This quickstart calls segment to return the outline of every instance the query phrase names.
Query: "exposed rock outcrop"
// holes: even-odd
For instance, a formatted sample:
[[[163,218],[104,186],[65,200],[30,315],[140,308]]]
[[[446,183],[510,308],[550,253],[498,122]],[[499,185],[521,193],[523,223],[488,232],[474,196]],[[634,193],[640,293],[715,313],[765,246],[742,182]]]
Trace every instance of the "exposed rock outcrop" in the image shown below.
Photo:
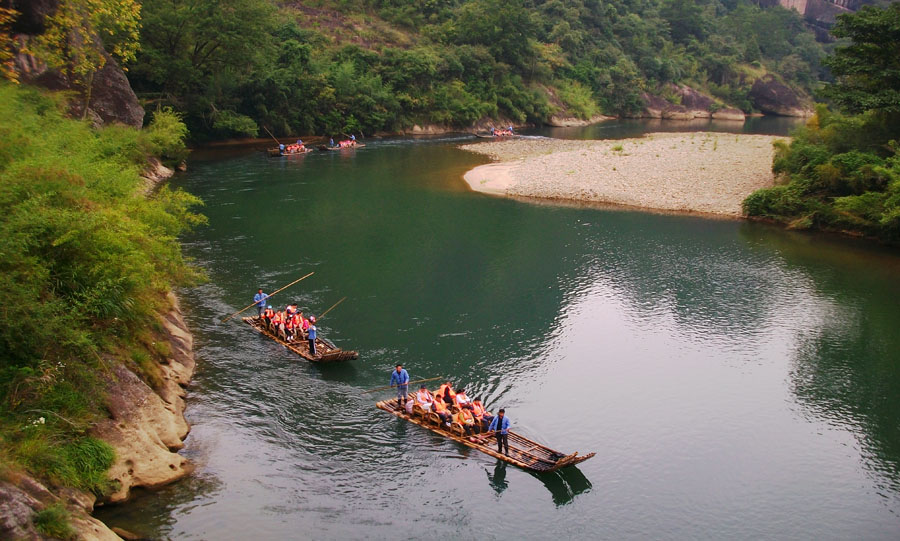
[[[46,18],[52,16],[58,7],[58,0],[35,0],[22,2],[14,2],[14,8],[22,12],[13,27],[19,51],[14,58],[14,64],[22,82],[44,87],[53,90],[75,90],[79,95],[71,101],[71,113],[75,116],[81,116],[91,119],[95,125],[119,123],[139,128],[143,125],[144,111],[119,64],[105,51],[101,52],[105,60],[104,66],[94,74],[90,90],[90,99],[87,112],[84,111],[85,96],[84,89],[73,81],[63,71],[49,68],[43,61],[26,52],[28,43],[31,37],[42,32]],[[97,47],[102,49],[100,37],[95,35],[94,39]]]
[[[575,127],[586,126],[612,119],[613,117],[602,115],[596,115],[588,119],[582,119],[561,114],[551,116],[547,121],[546,124],[553,127]]]
[[[121,541],[120,537],[115,534],[102,523],[88,514],[93,510],[94,498],[91,494],[70,490],[62,490],[59,496],[55,495],[42,484],[31,478],[23,475],[11,475],[8,480],[0,481],[0,539],[21,540],[42,540],[47,538],[35,529],[34,514],[54,504],[61,504],[68,510],[70,523],[77,531],[81,541]]]
[[[712,113],[712,118],[718,120],[726,120],[743,122],[747,119],[745,113],[739,109],[733,108],[723,108]]]
[[[656,118],[686,121],[696,119],[706,119],[745,120],[745,115],[741,110],[734,108],[719,109],[714,112],[716,102],[710,97],[686,85],[678,85],[674,84],[669,87],[676,95],[681,103],[677,104],[670,102],[663,98],[645,92],[641,95],[645,105],[641,113],[635,116],[642,118]]]
[[[177,300],[170,294],[172,308],[162,319],[172,351],[171,357],[161,364],[162,384],[156,391],[124,366],[117,366],[109,382],[110,396],[107,405],[111,418],[94,427],[93,434],[111,444],[116,449],[116,461],[109,472],[109,476],[120,483],[120,488],[108,498],[107,502],[121,502],[127,498],[131,489],[136,486],[151,488],[166,484],[188,475],[192,470],[190,463],[175,452],[183,447],[183,440],[189,432],[189,426],[183,416],[185,388],[192,376],[195,364],[192,351],[193,340],[182,317]]]
[[[802,117],[811,116],[813,111],[809,104],[807,99],[791,88],[777,80],[774,75],[767,74],[755,81],[750,91],[749,97],[755,107],[764,113],[782,116]]]
[[[165,166],[156,158],[149,158],[147,166],[141,174],[144,184],[143,190],[146,195],[150,193],[174,175],[174,170]]]

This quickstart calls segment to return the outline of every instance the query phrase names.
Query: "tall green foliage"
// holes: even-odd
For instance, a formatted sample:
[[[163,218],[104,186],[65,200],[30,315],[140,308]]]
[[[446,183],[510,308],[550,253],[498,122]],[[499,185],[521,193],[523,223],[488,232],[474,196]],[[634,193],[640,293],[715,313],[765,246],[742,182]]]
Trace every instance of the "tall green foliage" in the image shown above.
[[[204,220],[190,210],[200,201],[186,193],[163,188],[147,199],[139,172],[146,165],[147,149],[179,149],[172,139],[182,136],[170,112],[162,112],[147,133],[120,126],[93,131],[87,123],[65,118],[57,98],[4,82],[0,87],[0,305],[0,418],[0,462],[11,460],[71,486],[102,492],[106,489],[102,473],[112,460],[106,447],[83,436],[85,429],[103,410],[103,379],[111,377],[105,355],[134,346],[164,306],[164,294],[175,284],[193,282],[199,275],[182,257],[177,235]]]

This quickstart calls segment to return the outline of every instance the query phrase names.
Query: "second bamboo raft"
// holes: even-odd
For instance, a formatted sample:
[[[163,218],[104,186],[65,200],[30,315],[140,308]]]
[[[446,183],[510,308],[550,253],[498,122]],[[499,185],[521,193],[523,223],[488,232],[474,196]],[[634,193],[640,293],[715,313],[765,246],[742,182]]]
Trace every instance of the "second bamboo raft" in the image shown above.
[[[311,354],[307,340],[301,340],[290,342],[285,341],[281,337],[267,329],[263,323],[256,317],[243,317],[243,321],[251,326],[258,332],[277,342],[293,352],[312,362],[332,362],[357,359],[359,355],[357,351],[346,351],[339,348],[327,341],[320,338],[316,338],[316,355]]]
[[[496,437],[492,435],[482,440],[473,441],[472,437],[467,437],[459,426],[455,424],[448,428],[442,424],[434,413],[425,412],[418,406],[414,407],[413,415],[398,406],[396,399],[376,402],[376,407],[401,418],[424,427],[440,435],[527,470],[539,472],[551,472],[564,467],[580,463],[594,456],[594,452],[584,455],[574,454],[566,455],[533,441],[510,430],[508,433],[509,455],[496,452]],[[414,396],[410,393],[409,400],[414,400]]]

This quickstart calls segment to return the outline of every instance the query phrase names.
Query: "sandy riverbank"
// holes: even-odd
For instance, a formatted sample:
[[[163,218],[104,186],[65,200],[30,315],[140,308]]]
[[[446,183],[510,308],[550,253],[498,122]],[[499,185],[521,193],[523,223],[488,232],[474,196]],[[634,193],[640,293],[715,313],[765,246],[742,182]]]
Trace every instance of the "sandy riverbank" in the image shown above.
[[[578,141],[537,138],[525,138],[467,145],[461,148],[490,156],[499,162],[477,167],[465,174],[465,179],[473,190],[505,196],[571,200],[624,205],[656,210],[705,213],[727,216],[741,216],[741,202],[753,191],[773,184],[774,178],[771,168],[774,151],[771,143],[784,137],[720,133],[699,132],[695,133],[655,133],[633,139],[597,141]]]

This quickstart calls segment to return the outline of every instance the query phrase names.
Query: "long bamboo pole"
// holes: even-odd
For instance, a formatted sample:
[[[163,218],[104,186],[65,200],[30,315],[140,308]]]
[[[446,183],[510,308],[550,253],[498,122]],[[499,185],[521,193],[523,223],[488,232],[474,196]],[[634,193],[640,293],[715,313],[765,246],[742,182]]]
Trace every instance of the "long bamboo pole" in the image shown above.
[[[264,126],[263,125],[264,130],[275,140],[276,144],[280,145],[281,143],[277,140],[279,139],[275,138],[273,134]]]
[[[344,297],[337,302],[315,319],[318,321],[322,319],[325,315],[344,301],[348,297]]]
[[[277,293],[311,276],[315,272],[311,272],[306,275],[292,282],[281,288],[266,296],[266,299],[269,299]],[[257,304],[257,301],[254,302],[242,309],[228,316],[221,321],[225,322],[233,317],[243,312]]]
[[[409,382],[405,385],[409,385],[421,383],[437,380],[442,378],[442,376],[437,377],[424,379]],[[382,387],[365,391],[361,394],[366,394],[383,390],[391,389],[394,386],[386,386]]]

